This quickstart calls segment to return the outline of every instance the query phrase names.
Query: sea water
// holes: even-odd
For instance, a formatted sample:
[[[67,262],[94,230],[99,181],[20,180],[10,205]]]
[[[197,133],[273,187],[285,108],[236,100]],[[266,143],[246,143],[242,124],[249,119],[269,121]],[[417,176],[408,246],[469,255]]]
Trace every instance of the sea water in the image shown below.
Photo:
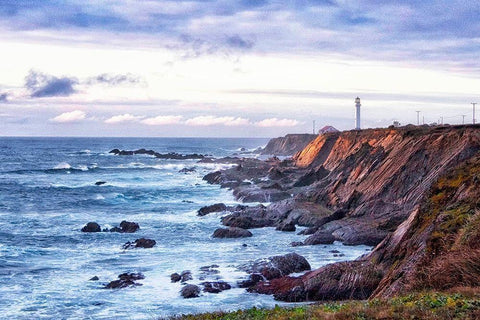
[[[231,205],[237,204],[230,191],[207,183],[201,179],[207,173],[227,167],[223,164],[200,164],[195,160],[165,160],[146,155],[118,156],[108,153],[113,148],[128,150],[144,148],[163,153],[171,152],[208,154],[217,157],[232,155],[243,148],[253,150],[268,143],[265,139],[139,138],[0,138],[0,317],[8,319],[151,319],[181,314],[260,307],[272,307],[279,303],[270,296],[248,293],[243,289],[235,287],[236,282],[246,276],[237,266],[259,258],[295,252],[306,257],[313,269],[335,261],[351,260],[365,253],[369,248],[365,246],[346,247],[338,243],[326,246],[290,247],[291,241],[302,241],[305,237],[294,233],[280,232],[270,228],[252,229],[253,237],[241,239],[215,239],[211,236],[214,230],[221,226],[219,212],[198,218],[197,210],[203,206],[221,202]],[[190,269],[194,278],[190,283],[201,283],[199,267],[217,264],[220,272],[214,276],[234,285],[232,289],[218,294],[205,293],[194,299],[183,299],[180,295],[181,284],[170,282],[170,274]],[[89,221],[98,222],[103,228],[117,226],[123,220],[138,222],[141,229],[134,234],[102,232],[98,233],[81,233],[81,228]],[[120,289],[103,289],[104,285],[124,272],[142,272],[146,279],[138,281],[142,286]],[[122,250],[122,244],[143,237],[156,240],[156,246],[150,249]],[[182,168],[196,168],[192,173],[179,173]],[[344,256],[334,256],[330,250],[339,250]],[[100,281],[88,281],[94,276],[98,276]],[[104,185],[94,185],[98,181],[105,181]]]

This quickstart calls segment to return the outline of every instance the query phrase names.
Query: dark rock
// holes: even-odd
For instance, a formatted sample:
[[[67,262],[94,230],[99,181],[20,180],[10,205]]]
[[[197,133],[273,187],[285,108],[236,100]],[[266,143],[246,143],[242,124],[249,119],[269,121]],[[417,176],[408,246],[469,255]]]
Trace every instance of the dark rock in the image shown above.
[[[242,247],[247,247],[248,245],[244,243],[243,245],[242,243]]]
[[[333,253],[340,253],[340,251],[336,250],[331,250],[328,252]]]
[[[99,224],[95,222],[89,222],[80,230],[83,232],[100,232],[101,230],[101,228]]]
[[[102,231],[107,232],[117,232],[121,233],[122,231],[122,229],[118,227],[114,227],[110,229],[105,229]]]
[[[181,277],[181,282],[183,283],[193,279],[191,271],[187,270],[183,271],[182,271],[180,275]]]
[[[291,198],[291,194],[285,191],[274,189],[263,189],[256,187],[245,187],[243,188],[238,188],[233,190],[234,196],[239,200],[245,202],[275,202]]]
[[[161,154],[152,150],[147,150],[143,148],[137,150],[131,151],[115,149],[112,150],[108,153],[112,153],[116,155],[129,155],[144,154],[154,156],[157,158],[161,159],[182,160],[199,159],[203,159],[204,155],[196,154],[197,153],[184,155],[173,152],[164,154]]]
[[[225,204],[221,203],[217,203],[212,205],[203,207],[198,210],[198,216],[202,216],[206,215],[210,213],[217,212],[221,212],[226,210],[227,208]]]
[[[189,168],[184,168],[180,170],[179,169],[179,173],[191,173],[196,172],[196,168],[195,167],[191,167]]]
[[[296,242],[292,242],[291,245],[293,247],[304,246],[304,243],[299,241],[294,241]]]
[[[269,226],[271,225],[271,221],[270,221],[263,219],[253,219],[252,217],[248,216],[244,216],[237,214],[232,214],[221,219],[222,223],[223,224],[227,226],[241,228],[243,229],[258,228]]]
[[[223,281],[219,281],[217,282],[204,282],[200,284],[204,286],[203,292],[213,293],[218,293],[227,290],[231,289],[231,285]]]
[[[276,230],[280,231],[291,232],[297,231],[294,223],[284,223],[286,224],[282,224],[277,227]]]
[[[241,228],[232,227],[228,228],[220,228],[216,229],[212,236],[215,238],[232,238],[251,237],[252,235],[253,234],[249,231]]]
[[[143,285],[136,282],[134,281],[139,280],[140,280],[145,278],[143,274],[139,273],[124,273],[118,276],[119,280],[116,280],[112,281],[105,286],[106,289],[116,289],[123,288],[131,286],[139,286]]]
[[[278,183],[276,182],[272,184],[269,184],[261,186],[262,189],[271,189],[282,190],[283,192],[284,188]]]
[[[222,174],[220,171],[216,171],[211,173],[210,173],[204,176],[203,179],[204,180],[211,184],[218,184],[221,182],[221,178]]]
[[[180,292],[183,298],[187,299],[190,298],[194,298],[199,297],[200,292],[200,288],[197,286],[192,284],[188,284],[183,287],[182,288]]]
[[[100,185],[106,184],[106,181],[98,181],[94,183],[96,184],[95,185],[99,186]]]
[[[136,232],[139,228],[139,226],[137,223],[133,222],[129,222],[124,220],[120,224],[121,232],[126,233],[132,233]]]
[[[275,167],[273,167],[268,171],[268,175],[269,179],[273,180],[277,180],[281,179],[286,176],[285,175],[282,171]]]
[[[315,233],[306,239],[305,238],[304,244],[307,245],[330,244],[331,244],[336,240],[334,236],[331,233],[320,230]]]
[[[240,288],[249,288],[254,286],[258,283],[266,280],[264,276],[262,274],[256,273],[251,273],[246,280],[239,281],[237,284]]]
[[[174,273],[170,275],[171,281],[173,283],[177,282],[181,280],[181,275],[177,273]]]
[[[99,277],[97,276],[95,276],[91,278],[90,277],[89,281],[98,281],[99,279]]]
[[[300,272],[312,269],[311,268],[307,260],[303,257],[295,253],[291,253],[281,256],[277,256],[271,257],[267,259],[263,259],[257,260],[252,263],[245,265],[239,267],[248,273],[260,273],[268,280],[281,277],[295,272]]]
[[[318,229],[318,227],[310,227],[308,228],[303,230],[298,233],[300,235],[311,235],[315,233]]]
[[[125,243],[123,247],[124,249],[139,248],[153,248],[151,247],[155,246],[156,242],[155,240],[144,238],[139,238],[141,239],[137,239],[133,242],[129,242]]]
[[[367,299],[377,287],[383,276],[381,270],[370,264],[363,261],[350,261],[330,264],[297,278],[285,277],[273,280],[267,285],[260,283],[251,290],[259,293],[274,294],[274,299],[292,302],[323,300]]]

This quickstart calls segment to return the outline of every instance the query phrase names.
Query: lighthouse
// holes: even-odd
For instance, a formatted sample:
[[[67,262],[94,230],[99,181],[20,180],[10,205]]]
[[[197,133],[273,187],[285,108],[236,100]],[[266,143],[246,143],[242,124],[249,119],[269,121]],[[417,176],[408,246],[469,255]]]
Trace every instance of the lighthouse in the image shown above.
[[[356,130],[360,130],[360,106],[361,108],[360,98],[357,96],[356,100],[355,98],[356,115]]]

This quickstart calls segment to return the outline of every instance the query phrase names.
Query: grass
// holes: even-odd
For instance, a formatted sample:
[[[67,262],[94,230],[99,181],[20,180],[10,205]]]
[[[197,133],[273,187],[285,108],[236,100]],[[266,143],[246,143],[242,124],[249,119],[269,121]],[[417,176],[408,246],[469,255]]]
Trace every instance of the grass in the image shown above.
[[[188,320],[192,319],[207,320],[243,320],[250,319],[255,320],[286,319],[323,319],[342,320],[353,319],[358,320],[371,319],[480,319],[480,292],[469,290],[462,293],[444,293],[432,292],[411,294],[386,300],[375,299],[366,301],[352,301],[306,305],[293,307],[277,307],[269,309],[254,308],[227,313],[223,312],[208,313],[196,315],[186,315],[170,318],[174,320]]]

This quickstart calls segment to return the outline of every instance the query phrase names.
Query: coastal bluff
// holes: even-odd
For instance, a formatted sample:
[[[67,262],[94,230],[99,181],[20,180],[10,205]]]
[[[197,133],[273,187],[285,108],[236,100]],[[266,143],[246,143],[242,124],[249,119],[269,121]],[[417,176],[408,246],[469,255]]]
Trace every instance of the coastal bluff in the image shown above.
[[[221,222],[227,226],[248,228],[275,226],[279,230],[296,225],[309,227],[303,233],[308,236],[303,242],[291,245],[312,245],[340,241],[347,245],[364,244],[376,246],[373,251],[354,261],[331,264],[298,277],[286,277],[259,283],[250,291],[274,295],[277,300],[292,301],[362,299],[373,297],[387,297],[424,289],[446,289],[458,286],[478,286],[480,282],[480,254],[476,245],[480,242],[479,200],[480,174],[480,126],[466,125],[462,126],[413,126],[328,133],[317,136],[291,158],[282,161],[274,158],[261,162],[250,159],[241,160],[236,167],[217,172],[206,180],[231,189],[235,196],[245,202],[267,199],[268,206],[230,208],[231,214],[224,217]]]
[[[296,153],[302,150],[312,141],[317,137],[317,135],[311,134],[288,134],[285,136],[271,139],[266,146],[262,151],[261,154],[265,155],[288,156],[292,156]]]

